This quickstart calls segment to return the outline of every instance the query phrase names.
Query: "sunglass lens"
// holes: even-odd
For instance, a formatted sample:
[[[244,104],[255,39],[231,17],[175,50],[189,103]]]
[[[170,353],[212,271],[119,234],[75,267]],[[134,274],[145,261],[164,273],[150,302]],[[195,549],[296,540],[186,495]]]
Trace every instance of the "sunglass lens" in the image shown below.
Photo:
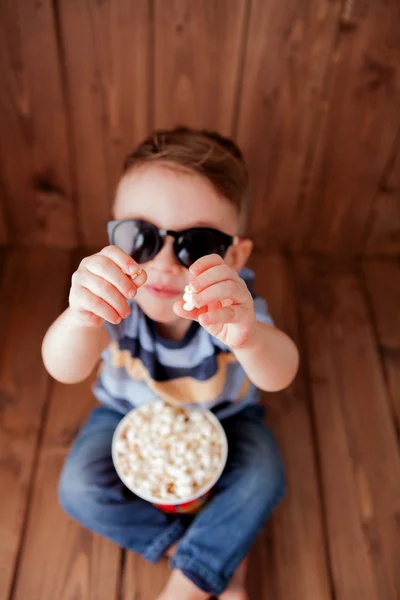
[[[175,245],[176,255],[178,259],[184,266],[189,267],[200,258],[206,255],[215,253],[224,258],[229,244],[229,237],[215,230],[208,230],[203,228],[198,230],[194,230],[186,232],[177,238]]]
[[[114,232],[114,243],[132,257],[139,264],[144,263],[152,259],[157,252],[159,243],[157,230],[150,224],[139,220],[133,221],[123,221],[119,223]]]

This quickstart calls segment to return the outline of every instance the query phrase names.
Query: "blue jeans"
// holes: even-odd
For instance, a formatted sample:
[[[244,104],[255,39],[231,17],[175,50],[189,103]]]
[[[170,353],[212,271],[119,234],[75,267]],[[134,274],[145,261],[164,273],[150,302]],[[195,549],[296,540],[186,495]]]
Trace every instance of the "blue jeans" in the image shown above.
[[[211,498],[196,516],[167,514],[131,493],[122,483],[116,473],[111,459],[111,441],[115,428],[123,415],[105,407],[95,408],[75,440],[62,472],[59,487],[60,503],[66,512],[88,529],[110,539],[122,547],[140,554],[150,562],[156,563],[171,545],[180,540],[175,555],[170,561],[171,568],[178,568],[202,590],[218,597],[226,587],[233,573],[246,555],[259,531],[284,494],[285,484],[283,467],[274,437],[263,423],[263,407],[253,405],[245,408],[241,412],[222,421],[229,443],[228,462]]]

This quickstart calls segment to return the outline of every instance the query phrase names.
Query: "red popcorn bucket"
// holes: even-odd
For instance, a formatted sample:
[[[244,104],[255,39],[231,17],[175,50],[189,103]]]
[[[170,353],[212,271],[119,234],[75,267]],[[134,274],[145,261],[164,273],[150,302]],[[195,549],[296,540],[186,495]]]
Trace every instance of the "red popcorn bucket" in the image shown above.
[[[131,417],[134,412],[140,410],[140,406],[132,410],[124,416],[118,425],[114,433],[112,443],[112,455],[114,466],[121,480],[127,488],[137,496],[149,502],[164,512],[179,514],[178,513],[193,514],[199,511],[209,498],[226,465],[228,450],[228,444],[225,432],[221,424],[215,415],[211,411],[202,409],[201,411],[213,425],[218,433],[221,445],[221,458],[219,467],[215,472],[212,479],[187,498],[183,498],[167,500],[158,498],[135,488],[124,473],[119,464],[116,449],[116,444]]]

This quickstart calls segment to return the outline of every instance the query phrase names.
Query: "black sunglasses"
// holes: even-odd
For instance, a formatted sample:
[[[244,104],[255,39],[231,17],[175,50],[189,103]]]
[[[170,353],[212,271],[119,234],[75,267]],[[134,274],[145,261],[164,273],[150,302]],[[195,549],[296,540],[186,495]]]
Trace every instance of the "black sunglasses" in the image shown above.
[[[178,231],[174,231],[158,228],[153,224],[143,220],[130,219],[128,220],[116,220],[107,222],[107,228],[110,244],[117,246],[132,257],[139,264],[147,262],[153,259],[161,249],[163,245],[163,238],[168,235],[174,238],[173,248],[176,258],[180,264],[187,268],[203,256],[214,253],[224,257],[229,246],[239,242],[239,236],[231,236],[216,229],[205,227],[195,227]]]

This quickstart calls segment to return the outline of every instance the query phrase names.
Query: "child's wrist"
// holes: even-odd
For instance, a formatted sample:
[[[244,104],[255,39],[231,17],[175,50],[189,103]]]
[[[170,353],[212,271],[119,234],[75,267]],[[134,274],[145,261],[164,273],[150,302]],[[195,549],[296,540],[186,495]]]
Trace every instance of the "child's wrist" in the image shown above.
[[[243,342],[239,346],[235,347],[234,351],[239,351],[253,349],[257,343],[259,338],[259,323],[255,320],[250,327],[248,334]]]
[[[101,327],[103,323],[99,325],[91,324],[85,321],[80,314],[69,306],[66,316],[68,323],[72,328],[77,329],[93,330],[97,330]]]

